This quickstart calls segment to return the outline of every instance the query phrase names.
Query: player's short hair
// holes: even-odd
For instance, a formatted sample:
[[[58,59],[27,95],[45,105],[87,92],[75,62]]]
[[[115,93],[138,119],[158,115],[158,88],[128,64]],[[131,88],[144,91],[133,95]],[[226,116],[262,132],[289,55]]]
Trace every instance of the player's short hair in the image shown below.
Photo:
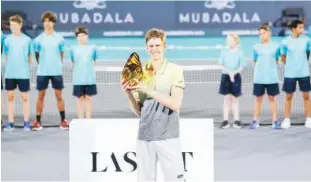
[[[258,28],[258,31],[263,30],[270,31],[270,27],[268,25],[264,24],[262,25]]]
[[[87,34],[88,36],[88,29],[84,27],[77,27],[75,30],[75,36],[77,36],[81,33]]]
[[[9,19],[10,22],[15,22],[19,24],[23,24],[23,18],[19,15],[12,15],[14,16],[10,16]]]
[[[57,20],[56,15],[54,12],[50,11],[47,11],[43,13],[41,17],[41,21],[43,22],[47,19],[52,22],[55,23],[56,23],[56,18]]]
[[[228,36],[233,38],[236,42],[238,44],[240,44],[240,39],[238,34],[236,33],[229,33]]]
[[[304,24],[303,21],[299,20],[293,20],[289,26],[291,29],[296,28],[297,28],[299,24]]]
[[[150,39],[155,38],[159,38],[164,42],[166,42],[166,35],[165,31],[161,29],[153,28],[154,29],[150,29],[147,33],[146,32],[145,39],[146,44]]]

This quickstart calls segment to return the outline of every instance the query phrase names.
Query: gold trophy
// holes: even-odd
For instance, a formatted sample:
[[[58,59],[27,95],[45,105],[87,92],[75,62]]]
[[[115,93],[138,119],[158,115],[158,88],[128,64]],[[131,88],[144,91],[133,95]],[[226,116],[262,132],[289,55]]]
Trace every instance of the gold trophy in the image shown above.
[[[122,77],[122,80],[127,80],[129,84],[130,87],[136,86],[142,81],[147,83],[150,82],[151,78],[153,75],[154,70],[152,65],[150,62],[149,64],[147,63],[144,70],[142,67],[142,65],[139,56],[136,52],[133,52],[128,59],[123,69],[121,77]]]

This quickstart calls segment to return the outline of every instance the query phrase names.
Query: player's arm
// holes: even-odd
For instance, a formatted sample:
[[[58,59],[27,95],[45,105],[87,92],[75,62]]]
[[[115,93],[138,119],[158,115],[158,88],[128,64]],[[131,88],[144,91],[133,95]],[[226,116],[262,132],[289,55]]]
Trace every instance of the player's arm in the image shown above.
[[[40,52],[41,47],[40,44],[39,38],[36,38],[34,41],[34,47],[35,57],[37,64],[39,64]]]
[[[59,44],[59,48],[61,59],[62,64],[64,61],[64,57],[65,53],[64,48],[65,42],[63,37],[62,36]]]
[[[4,63],[6,63],[8,59],[9,46],[8,45],[8,40],[6,39],[3,44],[3,52],[4,58],[3,56],[4,60]]]
[[[61,59],[62,64],[64,61],[64,51],[61,51],[60,53]]]
[[[135,98],[132,92],[130,91],[125,92],[127,93],[127,96],[129,104],[131,109],[136,115],[136,116],[140,117],[141,116],[141,112],[142,104],[137,100]]]
[[[256,64],[258,59],[258,54],[256,49],[254,46],[253,51],[253,63]]]
[[[180,108],[181,107],[184,93],[184,89],[179,87],[173,86],[173,87],[171,90],[171,95],[166,95],[159,92],[153,91],[152,91],[148,93],[147,94],[152,97],[152,98],[156,100],[161,104],[169,108],[174,111],[179,112]]]
[[[243,71],[244,67],[246,67],[247,63],[245,57],[244,58],[244,54],[241,50],[239,53],[239,68],[232,73],[235,75]]]
[[[28,50],[28,63],[31,64],[32,64],[32,57],[33,49],[33,45],[31,41],[29,41]]]
[[[30,53],[28,56],[28,63],[31,64],[32,64],[32,55]]]
[[[183,70],[180,68],[174,75],[173,83],[171,89],[171,94],[169,95],[158,92],[157,92],[153,90],[148,91],[147,94],[148,95],[160,103],[160,104],[165,106],[169,108],[174,111],[179,112],[180,109],[182,104],[184,93],[184,89],[185,85],[184,80]]]
[[[98,51],[97,53],[98,49],[97,51],[96,47],[94,47],[93,52],[93,60],[95,65],[97,58],[98,60]]]
[[[278,47],[275,54],[276,64],[278,64],[281,57],[281,49],[282,48]],[[283,62],[283,61],[282,60],[282,62]]]
[[[281,46],[281,51],[280,49],[281,56],[281,60],[283,64],[286,64],[286,60],[287,50],[287,45],[283,42]]]

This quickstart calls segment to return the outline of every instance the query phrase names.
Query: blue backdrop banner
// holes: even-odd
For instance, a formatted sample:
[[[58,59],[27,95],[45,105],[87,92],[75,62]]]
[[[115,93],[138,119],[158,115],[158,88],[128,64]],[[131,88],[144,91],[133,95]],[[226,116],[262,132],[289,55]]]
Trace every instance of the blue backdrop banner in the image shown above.
[[[32,27],[35,25],[41,25],[40,17],[42,13],[49,10],[54,11],[57,15],[57,30],[64,32],[72,32],[78,25],[83,25],[89,28],[91,34],[95,36],[111,36],[124,35],[139,36],[143,35],[145,31],[153,27],[162,28],[169,31],[169,35],[190,35],[199,36],[224,34],[225,31],[232,30],[243,30],[245,34],[252,34],[260,24],[268,22],[273,23],[282,16],[282,10],[287,8],[296,7],[304,9],[306,25],[311,25],[311,19],[310,12],[306,9],[311,7],[311,1],[245,1],[223,0],[191,1],[121,1],[85,0],[76,0],[74,1],[1,1],[2,20],[7,20],[9,14],[13,12],[23,12],[28,24]]]

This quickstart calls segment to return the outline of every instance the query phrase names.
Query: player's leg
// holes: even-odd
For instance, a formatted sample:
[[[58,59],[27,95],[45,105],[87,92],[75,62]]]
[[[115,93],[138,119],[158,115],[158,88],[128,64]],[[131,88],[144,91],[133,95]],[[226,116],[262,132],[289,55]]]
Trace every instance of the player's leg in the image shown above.
[[[1,130],[3,130],[3,118],[4,106],[3,102],[4,103],[2,99],[1,101]],[[3,88],[3,83],[1,78],[1,98],[3,98],[2,92]]]
[[[272,128],[276,129],[280,129],[281,127],[281,123],[282,122],[278,121],[278,113],[276,96],[280,93],[278,84],[276,83],[274,84],[268,84],[267,86],[268,100],[270,105],[272,116]]]
[[[84,119],[84,109],[85,97],[84,95],[77,98],[77,114],[79,119]]]
[[[61,76],[52,76],[51,78],[52,84],[57,102],[57,106],[60,114],[61,120],[60,124],[60,128],[64,130],[68,130],[69,126],[67,120],[66,121],[65,110],[65,104],[62,93],[62,89],[64,88],[63,79],[63,77]]]
[[[21,93],[21,97],[23,105],[24,121],[24,129],[25,131],[29,131],[31,130],[30,117],[30,107],[29,96],[30,84],[30,80],[28,79],[21,79],[19,80],[18,81],[18,86]]]
[[[223,121],[220,126],[221,129],[225,129],[230,127],[229,122],[229,113],[231,109],[230,100],[229,92],[230,86],[230,80],[229,75],[223,74],[221,76],[221,80],[219,90],[219,94],[223,95],[224,96],[223,111]]]
[[[242,80],[240,74],[236,74],[234,80],[234,82],[232,84],[231,98],[232,102],[232,106],[233,116],[234,120],[233,127],[236,128],[240,129],[243,128],[243,125],[240,119],[240,113],[239,102],[239,98],[242,94]]]
[[[4,131],[10,131],[14,130],[14,113],[15,95],[15,90],[17,86],[17,81],[14,79],[5,79],[5,85],[7,92],[7,97],[8,115],[8,122],[4,127]]]
[[[256,84],[256,82],[253,86],[253,95],[255,96],[254,111],[253,121],[250,123],[249,128],[251,129],[255,129],[259,127],[259,118],[261,114],[262,104],[265,92],[265,84]]]
[[[146,141],[138,140],[137,143],[137,147],[136,151],[137,155],[137,168],[138,182],[155,181],[156,181],[157,173],[157,162],[158,160],[156,150],[155,141]]]
[[[283,90],[286,94],[285,98],[284,111],[284,118],[285,118],[283,122],[282,123],[281,127],[284,129],[286,129],[290,128],[291,124],[290,118],[293,94],[296,90],[296,85],[297,79],[295,78],[284,78],[283,89]]]
[[[46,90],[48,87],[49,81],[49,77],[47,76],[37,76],[37,87],[38,93],[36,105],[36,119],[33,123],[32,128],[33,129],[31,130],[38,131],[42,129],[41,116],[43,111],[44,105],[44,99],[46,94]]]
[[[83,90],[83,86],[79,85],[74,85],[73,88],[73,97],[74,95],[77,99],[77,115],[79,119],[83,119],[84,117],[84,104],[85,94]]]
[[[182,153],[182,147],[181,142],[179,138],[173,138],[175,139],[170,139],[158,141],[155,141],[158,158],[162,171],[163,171],[164,181],[186,181],[184,174],[184,167]]]
[[[89,85],[85,88],[86,90],[85,91],[86,97],[85,95],[86,111],[86,118],[88,119],[92,117],[92,96],[96,95],[97,93],[97,89],[96,85]]]
[[[304,105],[304,111],[306,119],[305,124],[306,127],[311,128],[311,105],[310,100],[309,93],[311,89],[310,81],[310,77],[305,77],[303,78],[299,78],[298,82],[299,82],[300,91],[302,92],[303,101]]]
[[[85,98],[86,112],[86,119],[90,119],[92,116],[92,100],[91,96],[87,96],[86,94]]]

